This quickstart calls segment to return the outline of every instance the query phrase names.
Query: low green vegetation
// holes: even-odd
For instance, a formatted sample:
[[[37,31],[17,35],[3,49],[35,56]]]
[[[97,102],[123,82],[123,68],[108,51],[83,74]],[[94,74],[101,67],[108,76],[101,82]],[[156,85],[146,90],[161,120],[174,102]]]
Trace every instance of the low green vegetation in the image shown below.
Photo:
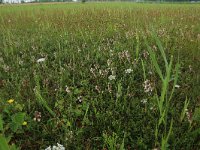
[[[146,4],[124,3],[69,3],[64,4],[54,4],[10,5],[0,6],[0,150],[28,149],[33,150],[45,149],[50,146],[66,147],[64,149],[82,149],[87,150],[100,149],[105,150],[154,149],[200,149],[200,143],[199,139],[200,133],[200,28],[200,5],[186,4]]]

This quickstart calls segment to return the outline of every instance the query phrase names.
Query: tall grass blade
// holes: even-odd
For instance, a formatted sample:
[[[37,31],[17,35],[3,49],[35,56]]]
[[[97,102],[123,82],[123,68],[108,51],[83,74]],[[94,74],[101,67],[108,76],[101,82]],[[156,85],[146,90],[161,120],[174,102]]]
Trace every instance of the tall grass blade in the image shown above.
[[[35,89],[35,95],[37,100],[40,105],[47,109],[47,110],[54,118],[56,115],[48,105],[44,98],[43,98],[41,94],[39,80],[37,74],[35,77],[36,86]]]
[[[163,75],[161,70],[158,64],[155,54],[152,50],[148,44],[147,45],[147,49],[150,55],[150,57],[154,66],[156,70],[156,71],[161,79],[163,82],[164,80]]]
[[[8,143],[5,137],[2,136],[4,135],[0,135],[0,150],[10,150],[9,147]]]

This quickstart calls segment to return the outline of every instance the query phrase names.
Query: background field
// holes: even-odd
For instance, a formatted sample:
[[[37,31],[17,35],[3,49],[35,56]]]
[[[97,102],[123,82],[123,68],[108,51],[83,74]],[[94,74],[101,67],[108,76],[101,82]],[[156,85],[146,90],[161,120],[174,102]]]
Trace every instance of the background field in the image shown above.
[[[1,136],[6,137],[10,145],[15,144],[21,149],[44,149],[51,145],[61,144],[68,149],[107,149],[111,150],[118,149],[200,149],[199,139],[200,131],[200,81],[199,77],[200,71],[200,4],[147,4],[125,3],[66,3],[62,4],[7,5],[0,6],[0,113],[0,128]],[[37,116],[40,112],[42,117]]]

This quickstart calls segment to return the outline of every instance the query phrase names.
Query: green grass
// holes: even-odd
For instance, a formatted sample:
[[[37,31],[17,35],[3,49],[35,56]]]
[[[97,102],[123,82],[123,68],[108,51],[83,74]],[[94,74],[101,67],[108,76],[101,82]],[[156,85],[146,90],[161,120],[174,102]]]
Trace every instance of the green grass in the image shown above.
[[[61,144],[67,149],[106,149],[110,150],[137,149],[200,149],[199,139],[200,133],[200,81],[199,77],[200,71],[200,4],[150,4],[118,3],[73,3],[25,5],[8,5],[0,6],[0,114],[0,143],[8,149],[44,149],[51,145]],[[36,61],[41,58],[46,58],[42,63]],[[14,99],[13,103],[9,100]]]

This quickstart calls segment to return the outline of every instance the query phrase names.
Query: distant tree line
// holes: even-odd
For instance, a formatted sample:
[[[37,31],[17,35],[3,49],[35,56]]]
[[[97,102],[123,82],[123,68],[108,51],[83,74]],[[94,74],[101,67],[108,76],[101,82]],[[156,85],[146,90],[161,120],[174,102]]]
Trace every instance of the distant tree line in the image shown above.
[[[82,3],[89,1],[103,1],[101,2],[106,1],[123,1],[138,2],[189,2],[193,1],[200,2],[200,0],[35,0],[30,2],[33,2],[31,3],[38,2],[76,2],[74,1],[80,2],[84,2]],[[0,4],[2,4],[4,0],[0,0]],[[21,3],[24,3],[25,1],[26,0],[21,0]]]
[[[196,1],[200,1],[200,0],[76,0],[80,2],[95,1],[103,1],[101,2],[106,1],[123,1],[138,2],[185,2]],[[36,2],[71,2],[75,0],[73,0],[36,0]]]

